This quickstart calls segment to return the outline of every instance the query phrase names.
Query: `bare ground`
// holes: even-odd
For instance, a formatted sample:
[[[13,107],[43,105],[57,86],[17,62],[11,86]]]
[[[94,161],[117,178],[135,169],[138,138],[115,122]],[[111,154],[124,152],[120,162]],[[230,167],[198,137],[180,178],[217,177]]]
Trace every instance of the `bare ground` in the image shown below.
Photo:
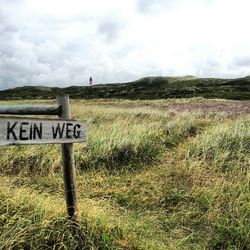
[[[232,113],[235,115],[250,114],[250,101],[230,101],[210,100],[205,101],[207,102],[201,101],[199,101],[187,103],[177,103],[170,105],[170,109],[174,111],[178,111],[183,112],[183,111],[192,112],[199,112],[199,111],[211,113],[219,112]]]

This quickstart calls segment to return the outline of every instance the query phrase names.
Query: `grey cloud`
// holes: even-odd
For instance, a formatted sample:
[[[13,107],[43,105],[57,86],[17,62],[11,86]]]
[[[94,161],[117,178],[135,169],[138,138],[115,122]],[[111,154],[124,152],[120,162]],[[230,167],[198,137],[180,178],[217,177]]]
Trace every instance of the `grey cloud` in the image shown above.
[[[215,76],[218,71],[218,70],[220,67],[218,61],[206,58],[206,59],[201,60],[198,62],[197,62],[195,75],[199,76],[200,77],[204,76],[206,77],[210,77]]]
[[[98,27],[97,31],[105,37],[105,41],[107,42],[111,42],[115,40],[118,36],[120,31],[123,27],[123,26],[122,22],[119,19],[115,18],[111,18],[113,19],[108,18],[108,19],[101,22]]]
[[[166,12],[166,10],[168,10],[176,8],[177,6],[181,6],[184,3],[189,3],[189,5],[192,5],[193,0],[137,0],[137,10],[142,13],[145,14],[158,14],[162,12],[162,11]],[[206,5],[210,5],[216,1],[217,0],[199,0],[199,2],[204,4]]]
[[[77,73],[75,69],[74,59],[74,55],[81,57],[84,53],[86,54],[88,48],[79,40],[72,43],[69,37],[68,40],[61,39],[60,32],[63,33],[66,25],[74,25],[75,22],[81,22],[84,18],[73,19],[66,22],[49,18],[45,22],[46,18],[35,18],[30,21],[25,15],[28,13],[18,13],[18,5],[13,5],[14,1],[7,1],[3,4],[2,0],[0,3],[0,33],[1,37],[0,42],[0,89],[10,88],[14,86],[39,84],[48,85],[64,85],[75,80],[75,83],[83,76],[76,78]],[[85,70],[83,65],[81,70]]]
[[[173,5],[179,0],[138,0],[137,3],[137,7],[138,11],[145,14],[154,12],[156,10],[160,10],[162,8],[168,8],[173,7]]]
[[[249,67],[250,65],[250,56],[242,56],[244,57],[239,57],[235,58],[233,64],[232,62],[232,66],[241,67]]]

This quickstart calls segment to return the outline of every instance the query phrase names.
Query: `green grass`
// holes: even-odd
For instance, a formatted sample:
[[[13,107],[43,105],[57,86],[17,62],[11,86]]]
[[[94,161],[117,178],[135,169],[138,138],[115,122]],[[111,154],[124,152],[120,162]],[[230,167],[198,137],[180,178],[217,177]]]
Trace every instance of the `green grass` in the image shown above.
[[[233,121],[222,124],[217,125],[211,128],[198,137],[196,141],[191,145],[190,149],[189,156],[191,160],[199,160],[203,162],[208,162],[212,165],[215,165],[217,168],[220,167],[222,171],[232,170],[237,171],[248,171],[249,165],[250,143],[250,121],[244,119],[242,120]]]
[[[175,111],[170,108],[173,103],[189,104],[207,101],[203,99],[182,99],[178,101],[174,100],[140,101],[98,100],[88,101],[76,100],[72,102],[73,117],[86,120],[88,124],[88,140],[86,144],[75,144],[74,148],[77,171],[77,180],[80,214],[79,228],[72,231],[66,218],[61,161],[60,145],[20,146],[4,147],[0,149],[0,249],[160,249],[250,249],[250,199],[249,180],[250,152],[249,135],[250,115],[244,114],[237,116],[228,111],[209,113],[204,111],[186,112]],[[19,100],[14,102],[2,102],[1,105],[21,104]],[[36,103],[40,101],[25,101],[25,103]],[[223,99],[215,102],[226,103]]]
[[[86,249],[113,249],[115,239],[122,237],[122,233],[119,227],[110,225],[104,219],[102,215],[99,219],[97,215],[94,220],[85,213],[81,214],[82,218],[79,227],[73,228],[65,216],[64,207],[64,200],[57,198],[56,200],[51,197],[37,193],[33,190],[26,188],[14,188],[10,189],[2,186],[0,193],[1,202],[0,233],[0,249]]]

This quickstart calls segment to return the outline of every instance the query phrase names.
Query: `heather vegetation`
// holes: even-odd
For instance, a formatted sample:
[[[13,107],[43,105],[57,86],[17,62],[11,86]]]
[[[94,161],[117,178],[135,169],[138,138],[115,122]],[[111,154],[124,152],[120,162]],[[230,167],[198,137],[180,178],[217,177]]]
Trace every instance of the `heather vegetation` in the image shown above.
[[[0,147],[0,249],[176,249],[250,249],[250,192],[249,188],[250,146],[250,115],[248,111],[249,102],[197,99],[192,99],[141,101],[115,100],[72,100],[72,113],[74,118],[86,120],[88,125],[88,139],[86,144],[75,144],[74,148],[77,171],[77,180],[80,214],[79,226],[73,232],[66,218],[61,162],[60,145],[20,146]],[[55,101],[25,101],[0,102],[5,105],[42,102],[51,104]],[[241,104],[239,112],[234,111]]]

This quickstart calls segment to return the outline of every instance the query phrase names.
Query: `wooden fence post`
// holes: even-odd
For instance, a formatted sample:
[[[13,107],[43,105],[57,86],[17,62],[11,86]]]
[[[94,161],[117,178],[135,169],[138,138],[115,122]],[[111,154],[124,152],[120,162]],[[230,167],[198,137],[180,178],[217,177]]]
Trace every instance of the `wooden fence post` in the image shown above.
[[[62,144],[62,157],[63,163],[64,185],[66,198],[67,212],[70,220],[74,222],[77,222],[78,218],[78,202],[77,198],[76,181],[75,167],[74,162],[73,147],[73,143],[66,143]],[[57,102],[61,107],[61,114],[58,118],[65,119],[71,119],[70,109],[69,104],[69,95],[65,95],[57,98]]]

